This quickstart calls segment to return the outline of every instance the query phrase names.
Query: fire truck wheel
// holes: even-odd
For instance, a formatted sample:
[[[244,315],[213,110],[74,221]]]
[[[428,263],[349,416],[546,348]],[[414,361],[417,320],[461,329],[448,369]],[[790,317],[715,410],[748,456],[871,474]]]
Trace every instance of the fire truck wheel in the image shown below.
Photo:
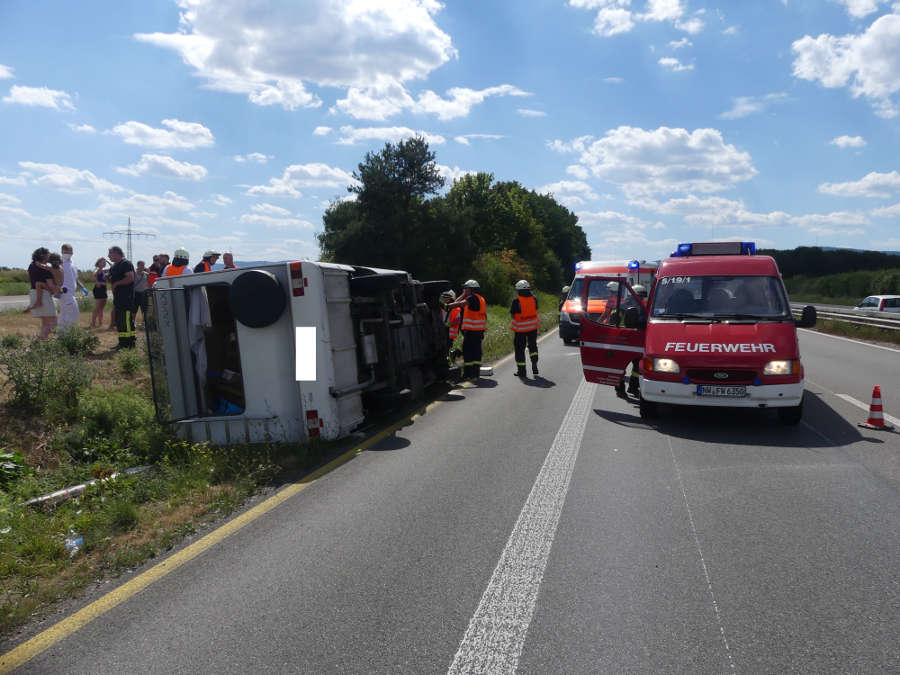
[[[658,406],[656,402],[648,401],[641,397],[639,401],[639,414],[642,419],[652,419],[658,417],[659,411]]]
[[[249,270],[236,277],[230,288],[229,297],[232,311],[236,319],[246,326],[254,328],[261,328],[270,325],[279,319],[285,309],[286,303],[285,291],[276,277],[269,272],[261,270]]]
[[[800,405],[792,407],[777,408],[779,422],[788,425],[796,425],[801,421],[802,417],[803,405],[802,407],[802,401]]]

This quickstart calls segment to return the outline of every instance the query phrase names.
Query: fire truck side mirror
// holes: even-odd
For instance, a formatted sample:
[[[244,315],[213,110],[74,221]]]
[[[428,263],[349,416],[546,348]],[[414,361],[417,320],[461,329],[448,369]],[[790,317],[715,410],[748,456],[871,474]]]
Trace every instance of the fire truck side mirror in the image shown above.
[[[624,319],[624,328],[637,329],[642,328],[642,319],[640,309],[637,307],[630,307],[625,310]]]
[[[811,305],[808,305],[803,308],[800,319],[796,323],[797,327],[806,328],[812,327],[816,324],[817,318],[817,312],[815,307]]]

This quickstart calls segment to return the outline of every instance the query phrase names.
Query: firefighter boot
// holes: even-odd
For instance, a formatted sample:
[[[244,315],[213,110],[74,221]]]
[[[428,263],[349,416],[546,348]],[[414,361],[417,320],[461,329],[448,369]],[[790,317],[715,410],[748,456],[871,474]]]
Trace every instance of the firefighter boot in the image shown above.
[[[517,364],[517,370],[515,374],[516,377],[525,378],[527,375],[526,368],[524,364]]]
[[[536,377],[539,373],[538,366],[538,362],[537,358],[533,358],[532,361],[532,374]]]
[[[617,397],[627,400],[628,398],[625,388],[624,382],[621,382],[615,386],[615,392]]]
[[[639,378],[633,375],[629,379],[629,385],[628,383],[627,393],[637,398],[638,398],[640,394],[639,383]]]

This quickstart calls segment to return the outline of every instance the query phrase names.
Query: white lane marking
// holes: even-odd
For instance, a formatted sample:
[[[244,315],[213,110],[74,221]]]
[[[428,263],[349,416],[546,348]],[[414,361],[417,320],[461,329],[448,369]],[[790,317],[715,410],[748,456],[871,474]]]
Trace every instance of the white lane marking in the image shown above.
[[[801,331],[818,335],[834,339],[841,340],[878,349],[900,353],[900,349],[892,348],[852,339],[812,330],[808,329],[801,329]]]
[[[582,380],[518,518],[448,671],[452,674],[487,673],[493,674],[515,673],[534,610],[537,597],[591,408],[597,385]]]
[[[666,437],[669,448],[689,518],[690,524],[703,571],[707,584],[709,596],[710,596],[727,657],[732,671],[736,671],[728,643],[726,635],[706,564],[697,532],[691,509],[688,501],[680,469],[676,459],[671,440],[667,435]]]
[[[846,394],[836,393],[836,396],[857,407],[868,412],[870,407],[864,403]],[[883,413],[884,420],[896,426],[900,426],[900,419],[892,416],[886,413]]]

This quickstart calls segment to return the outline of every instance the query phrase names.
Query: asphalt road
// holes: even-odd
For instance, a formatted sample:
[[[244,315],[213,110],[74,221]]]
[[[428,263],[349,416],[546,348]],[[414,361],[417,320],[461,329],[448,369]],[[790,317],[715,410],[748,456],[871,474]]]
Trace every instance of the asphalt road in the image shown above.
[[[25,295],[19,296],[0,296],[0,312],[19,309],[20,310],[28,307],[29,301],[29,296]]]
[[[423,416],[233,535],[32,659],[20,671],[30,673],[420,673],[481,672],[560,673],[899,672],[900,664],[900,435],[859,429],[867,414],[846,397],[869,404],[873,384],[881,384],[887,412],[900,417],[900,353],[803,331],[800,339],[809,382],[804,421],[796,427],[780,426],[771,411],[666,410],[652,425],[640,420],[635,405],[615,398],[611,389],[583,383],[577,347],[564,347],[555,335],[541,343],[541,378],[519,382],[507,361],[483,387],[457,390]]]

